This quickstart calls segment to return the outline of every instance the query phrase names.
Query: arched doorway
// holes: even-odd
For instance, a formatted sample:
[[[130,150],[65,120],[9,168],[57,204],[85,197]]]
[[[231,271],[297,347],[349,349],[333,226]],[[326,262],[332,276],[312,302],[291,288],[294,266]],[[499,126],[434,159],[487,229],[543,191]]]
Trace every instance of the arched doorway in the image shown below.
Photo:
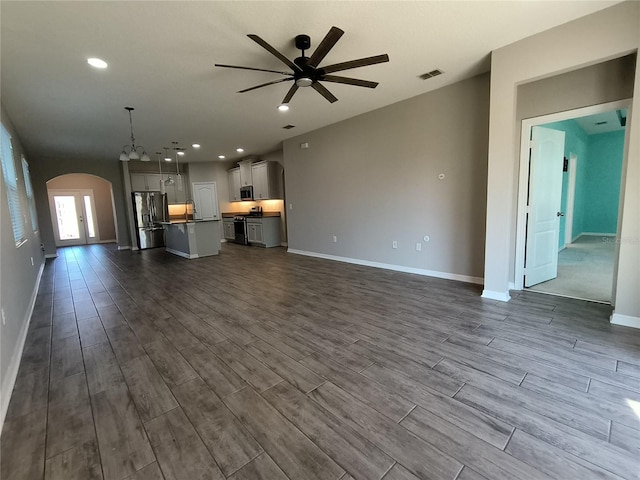
[[[72,173],[59,176],[47,181],[47,191],[56,247],[97,243],[109,243],[117,241],[117,235],[114,202],[111,182],[94,175],[78,173]]]

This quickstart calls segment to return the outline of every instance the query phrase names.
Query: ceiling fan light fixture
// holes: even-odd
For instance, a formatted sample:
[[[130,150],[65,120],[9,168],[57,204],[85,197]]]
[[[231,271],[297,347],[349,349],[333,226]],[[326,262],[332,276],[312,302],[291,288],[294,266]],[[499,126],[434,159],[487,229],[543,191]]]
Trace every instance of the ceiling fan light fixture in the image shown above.
[[[311,78],[307,77],[301,77],[295,80],[295,84],[299,87],[308,87],[312,85],[313,84],[313,80]]]
[[[280,104],[277,108],[279,109],[277,110],[284,112],[289,110],[289,108],[288,104]]]

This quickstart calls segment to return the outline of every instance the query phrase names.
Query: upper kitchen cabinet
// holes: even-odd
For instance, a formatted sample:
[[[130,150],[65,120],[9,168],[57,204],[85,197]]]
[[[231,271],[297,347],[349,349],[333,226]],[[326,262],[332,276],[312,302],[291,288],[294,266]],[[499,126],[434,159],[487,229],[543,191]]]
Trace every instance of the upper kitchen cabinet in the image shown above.
[[[241,179],[240,168],[236,167],[228,171],[229,197],[229,202],[241,201],[240,195]]]
[[[238,163],[239,165],[239,170],[240,186],[249,186],[253,185],[252,172],[252,165],[251,160],[245,160]]]
[[[282,167],[278,162],[272,161],[262,161],[251,164],[253,187],[254,200],[279,199],[283,198],[282,185]]]
[[[160,181],[161,177],[160,174],[150,173],[131,173],[130,177],[131,179],[131,191],[160,191]]]

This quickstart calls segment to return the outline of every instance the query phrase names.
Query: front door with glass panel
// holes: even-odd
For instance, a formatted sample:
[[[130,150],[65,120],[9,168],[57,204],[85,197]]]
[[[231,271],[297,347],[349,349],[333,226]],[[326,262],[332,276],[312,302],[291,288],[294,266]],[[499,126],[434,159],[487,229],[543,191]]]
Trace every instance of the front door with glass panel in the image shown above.
[[[93,192],[89,190],[64,191],[60,190],[49,190],[49,199],[56,246],[84,245],[90,243],[96,243],[98,240]]]

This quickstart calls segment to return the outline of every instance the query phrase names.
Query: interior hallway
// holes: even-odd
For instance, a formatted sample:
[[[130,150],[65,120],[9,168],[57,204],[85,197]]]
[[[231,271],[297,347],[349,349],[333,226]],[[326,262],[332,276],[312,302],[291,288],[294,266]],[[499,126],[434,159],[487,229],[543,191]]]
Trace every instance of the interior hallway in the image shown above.
[[[58,259],[47,261],[1,441],[1,479],[281,479],[452,480],[636,478],[640,466],[638,405],[640,401],[640,331],[608,324],[610,306],[523,292],[506,304],[480,298],[480,286],[287,254],[281,248],[262,249],[226,243],[219,256],[187,261],[158,249],[139,252],[117,252],[112,244],[60,249]]]

